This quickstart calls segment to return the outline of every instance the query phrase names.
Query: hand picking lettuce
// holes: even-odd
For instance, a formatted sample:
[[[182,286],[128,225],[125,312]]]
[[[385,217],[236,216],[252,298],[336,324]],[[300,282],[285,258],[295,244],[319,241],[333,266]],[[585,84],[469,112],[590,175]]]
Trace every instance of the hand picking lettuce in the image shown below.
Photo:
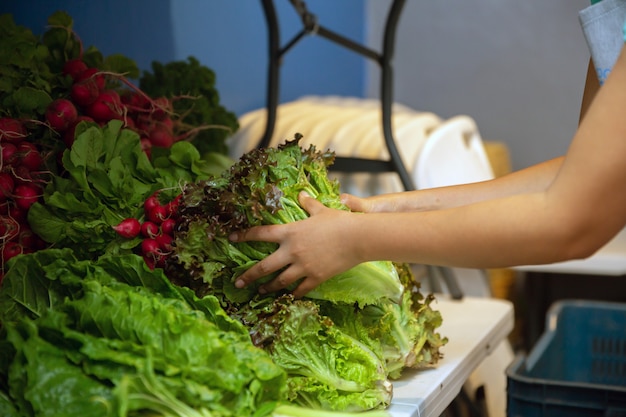
[[[206,295],[216,296],[231,317],[236,317],[249,328],[254,344],[267,350],[273,359],[287,370],[290,399],[299,404],[316,406],[323,409],[355,411],[388,406],[392,395],[388,378],[398,378],[405,367],[419,368],[437,363],[440,357],[439,348],[447,341],[434,331],[441,323],[440,314],[429,307],[433,297],[423,298],[408,266],[384,261],[363,263],[323,283],[300,300],[295,300],[286,293],[259,295],[257,286],[273,278],[272,274],[245,288],[236,288],[234,282],[239,274],[273,252],[277,244],[262,242],[232,242],[227,238],[231,232],[257,225],[282,224],[307,218],[308,214],[298,203],[298,194],[304,190],[327,206],[348,210],[340,201],[338,183],[329,179],[327,168],[334,161],[334,154],[319,152],[312,146],[305,150],[299,146],[300,135],[276,148],[256,149],[244,155],[219,177],[186,185],[180,200],[176,233],[172,251],[166,259],[165,272],[175,284],[192,288],[199,297]]]

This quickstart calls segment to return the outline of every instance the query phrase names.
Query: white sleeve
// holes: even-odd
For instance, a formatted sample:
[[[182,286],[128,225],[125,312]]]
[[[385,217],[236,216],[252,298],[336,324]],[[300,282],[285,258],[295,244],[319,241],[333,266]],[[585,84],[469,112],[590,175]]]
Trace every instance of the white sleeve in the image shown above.
[[[579,16],[580,23],[590,51],[590,53],[601,85],[605,80],[616,61],[619,54],[624,43],[624,24],[626,20],[626,0],[603,0],[580,11]]]

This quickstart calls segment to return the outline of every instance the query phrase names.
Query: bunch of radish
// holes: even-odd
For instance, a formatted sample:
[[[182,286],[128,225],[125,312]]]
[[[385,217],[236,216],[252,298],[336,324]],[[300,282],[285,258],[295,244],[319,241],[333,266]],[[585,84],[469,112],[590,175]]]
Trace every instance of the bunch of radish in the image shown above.
[[[43,241],[31,231],[27,221],[27,213],[30,208],[38,199],[42,195],[44,182],[42,169],[44,157],[36,146],[28,140],[29,133],[23,122],[17,119],[6,117],[0,117],[0,242],[1,250],[0,281],[4,270],[4,265],[11,258],[19,254],[32,252],[43,247]]]
[[[158,191],[146,199],[144,203],[144,216],[141,220],[134,218],[127,218],[112,228],[122,237],[128,239],[141,237],[141,244],[138,249],[148,266],[152,269],[156,267],[163,267],[165,258],[172,250],[172,244],[179,202],[181,196],[179,195],[172,200],[164,204],[161,202]]]
[[[66,61],[63,70],[64,75],[71,77],[72,85],[66,97],[53,100],[46,113],[46,121],[50,127],[61,135],[67,147],[71,147],[74,140],[76,125],[82,121],[90,121],[102,125],[112,120],[122,120],[127,128],[134,130],[140,135],[144,151],[149,155],[152,146],[171,147],[177,138],[173,132],[172,105],[169,99],[163,97],[152,99],[130,83],[123,75],[102,71],[97,68],[89,67],[82,59],[77,58]]]
[[[128,112],[127,115],[133,126],[131,128],[140,134],[142,147],[147,154],[150,155],[150,149],[154,146],[169,148],[178,140],[174,132],[174,128],[173,109],[171,101],[167,98],[161,97],[150,99],[140,92],[134,91],[128,91],[120,97]]]

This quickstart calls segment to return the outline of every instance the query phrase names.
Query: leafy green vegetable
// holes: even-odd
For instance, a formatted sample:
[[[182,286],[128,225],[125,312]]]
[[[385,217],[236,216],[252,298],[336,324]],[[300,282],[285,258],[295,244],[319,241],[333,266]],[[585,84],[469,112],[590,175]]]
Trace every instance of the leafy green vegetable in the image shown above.
[[[226,316],[216,302],[211,305],[218,310],[208,315],[184,300],[194,297],[189,290],[172,286],[160,270],[149,270],[141,258],[135,255],[103,258],[97,262],[77,260],[70,250],[49,249],[32,254],[15,257],[0,290],[0,322],[2,326],[0,360],[0,376],[20,416],[43,415],[75,415],[96,416],[125,415],[132,411],[152,411],[165,416],[250,416],[259,410],[271,412],[277,402],[285,399],[285,374],[262,350],[253,346],[244,327]],[[194,298],[194,303],[209,308],[210,303]],[[120,271],[136,271],[128,276],[119,276]],[[212,322],[214,316],[221,318]]]
[[[152,65],[152,72],[144,71],[140,79],[139,85],[142,90],[153,97],[165,97],[173,99],[174,112],[180,116],[183,122],[174,127],[177,134],[184,134],[194,130],[192,142],[203,154],[207,152],[215,152],[219,154],[227,154],[226,138],[238,129],[239,125],[236,115],[225,108],[220,104],[219,94],[215,86],[216,75],[212,70],[202,65],[195,57],[188,57],[188,61],[177,61],[164,64],[154,61]],[[201,130],[192,129],[199,126],[209,127]]]
[[[0,111],[5,115],[18,118],[23,117],[31,118],[33,114],[43,115],[55,92],[53,87],[57,84],[56,75],[50,68],[50,52],[48,48],[40,43],[38,38],[27,28],[16,25],[10,14],[1,14],[0,19]]]
[[[0,390],[0,415],[7,417],[20,417],[12,401],[8,397],[4,391]]]
[[[199,295],[211,292],[219,292],[231,303],[241,303],[250,300],[260,284],[273,278],[276,274],[268,275],[242,291],[234,287],[235,277],[274,251],[277,245],[263,242],[230,242],[227,237],[232,231],[262,224],[283,224],[307,218],[308,214],[298,203],[298,192],[305,191],[329,207],[348,210],[340,201],[338,183],[328,178],[327,168],[334,160],[334,154],[317,152],[313,145],[307,150],[301,149],[298,138],[276,148],[258,149],[246,154],[220,177],[188,184],[183,191],[174,251],[168,260],[168,275],[174,282],[194,289]],[[396,271],[391,262],[380,261],[363,263],[330,279],[308,294],[308,297],[363,305],[375,303],[384,298],[400,301],[403,290]],[[352,289],[357,286],[365,290],[358,292]]]
[[[208,163],[201,159],[200,153],[189,143],[181,142],[157,154],[151,163],[141,147],[139,135],[128,129],[122,129],[122,121],[114,120],[103,127],[84,123],[71,149],[65,151],[62,161],[65,172],[61,175],[53,175],[44,192],[43,201],[33,204],[28,213],[28,220],[32,230],[46,241],[60,247],[72,248],[82,258],[96,258],[105,253],[126,253],[139,244],[141,239],[127,240],[116,234],[112,227],[129,217],[140,218],[144,215],[143,206],[145,199],[159,189],[165,198],[173,199],[179,192],[184,183],[208,177],[221,170],[222,166]]]
[[[358,339],[343,332],[330,320],[320,314],[318,305],[310,300],[293,300],[292,296],[286,295],[274,299],[266,297],[248,304],[232,315],[249,325],[249,330],[255,345],[262,346],[271,355],[272,359],[288,373],[289,398],[292,402],[321,410],[360,411],[378,408],[384,408],[390,404],[392,393],[392,386],[388,380],[384,361]]]
[[[441,314],[430,307],[435,298],[431,295],[425,297],[421,294],[418,283],[414,279],[409,266],[405,264],[393,264],[399,272],[405,290],[399,303],[391,302],[383,300],[376,304],[367,305],[362,308],[351,309],[336,303],[320,302],[320,312],[331,318],[337,327],[347,334],[366,343],[384,359],[389,377],[393,379],[399,378],[404,368],[424,368],[436,364],[441,357],[440,348],[448,341],[435,331],[442,323]]]
[[[287,404],[282,404],[276,407],[272,413],[272,417],[391,417],[390,413],[384,410],[372,410],[368,411],[351,413],[352,412],[337,412],[314,409]]]
[[[174,249],[166,263],[166,273],[173,283],[191,288],[199,297],[217,297],[230,316],[242,322],[247,328],[255,345],[262,347],[288,374],[289,399],[294,403],[322,410],[360,411],[386,407],[391,399],[389,378],[397,378],[406,367],[420,368],[434,364],[440,359],[439,348],[446,342],[434,331],[441,323],[441,316],[430,308],[431,297],[424,300],[409,268],[389,262],[367,262],[331,278],[301,300],[294,300],[286,291],[262,296],[257,293],[258,283],[243,289],[235,288],[233,282],[239,274],[274,251],[277,244],[262,242],[230,242],[227,237],[232,231],[262,224],[282,224],[307,218],[308,214],[300,207],[297,199],[300,191],[305,191],[329,207],[348,210],[339,200],[338,184],[328,178],[327,167],[333,160],[333,154],[317,152],[313,146],[306,150],[299,147],[297,138],[276,148],[256,149],[246,154],[219,177],[188,184],[185,188],[180,202]],[[260,280],[264,282],[272,278],[273,274]]]

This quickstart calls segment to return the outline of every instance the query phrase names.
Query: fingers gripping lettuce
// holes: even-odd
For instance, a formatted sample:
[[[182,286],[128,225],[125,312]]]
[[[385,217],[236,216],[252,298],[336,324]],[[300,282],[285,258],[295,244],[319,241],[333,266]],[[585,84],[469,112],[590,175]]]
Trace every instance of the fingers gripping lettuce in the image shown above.
[[[278,273],[268,275],[242,291],[234,287],[235,278],[247,269],[277,249],[277,244],[262,242],[230,242],[227,237],[232,231],[245,229],[257,225],[283,224],[308,218],[308,213],[298,204],[298,194],[303,190],[327,206],[336,209],[349,210],[340,200],[338,183],[328,178],[327,167],[335,160],[331,152],[317,152],[314,145],[303,151],[299,145],[300,135],[296,139],[276,148],[256,149],[246,154],[220,177],[187,185],[182,196],[173,253],[168,260],[167,272],[174,282],[193,288],[199,295],[218,291],[233,303],[247,302],[257,291],[259,285],[274,278]],[[375,303],[382,298],[400,301],[403,287],[391,262],[378,261],[363,263],[330,279],[308,294],[309,298],[321,299],[362,305]],[[363,290],[358,292],[352,290],[357,286]]]

